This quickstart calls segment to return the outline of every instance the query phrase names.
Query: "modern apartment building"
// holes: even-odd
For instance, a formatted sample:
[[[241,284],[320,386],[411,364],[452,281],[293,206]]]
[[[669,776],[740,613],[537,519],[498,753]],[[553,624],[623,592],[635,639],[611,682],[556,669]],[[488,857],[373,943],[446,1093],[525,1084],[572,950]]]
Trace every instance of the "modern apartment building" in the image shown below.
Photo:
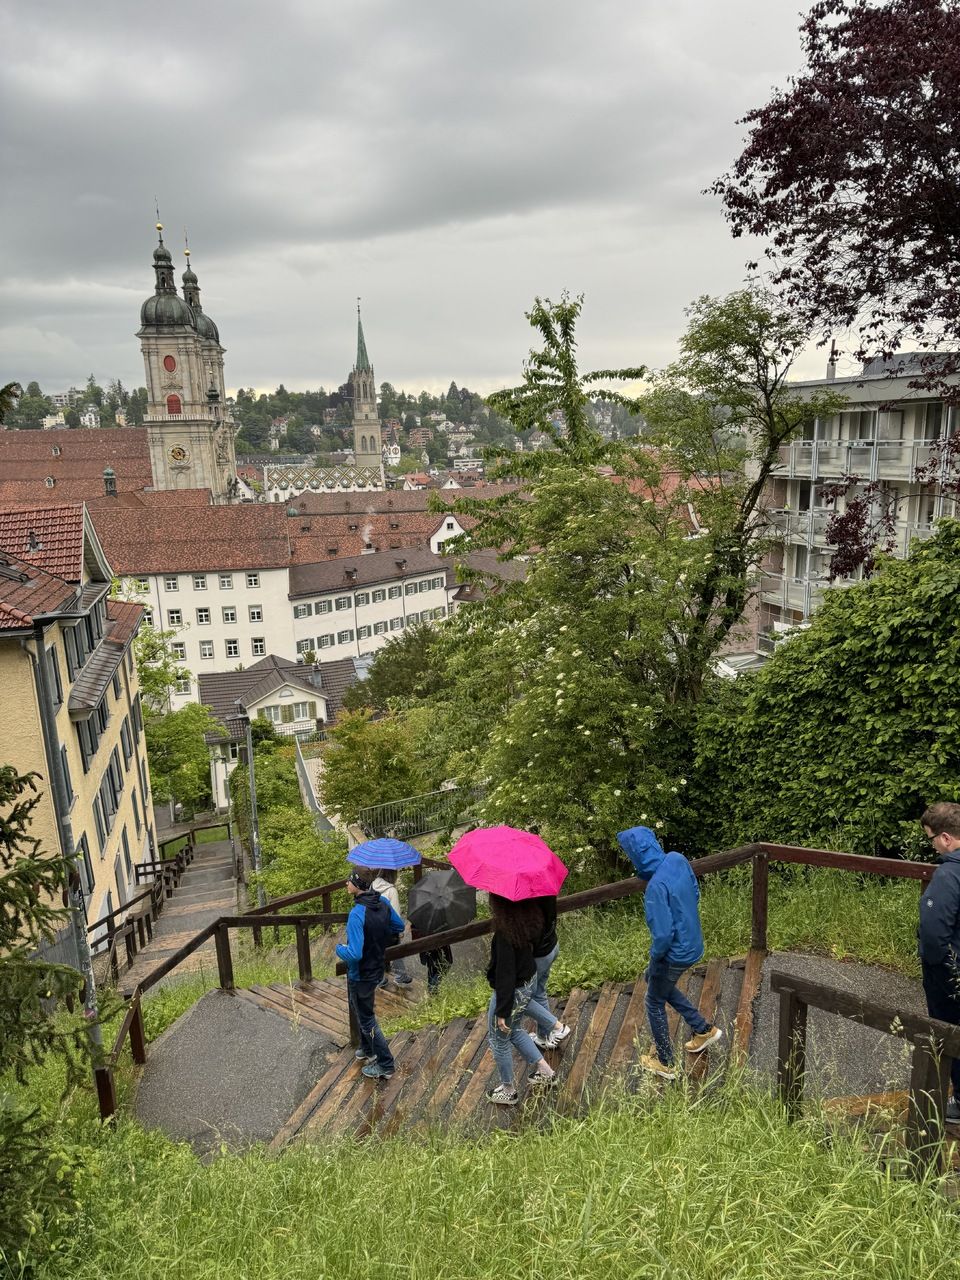
[[[960,422],[958,411],[926,392],[909,386],[921,372],[916,357],[899,357],[900,372],[893,373],[881,360],[867,364],[859,375],[793,384],[797,389],[811,393],[827,389],[845,394],[849,399],[841,412],[816,420],[804,436],[781,449],[781,467],[770,488],[771,523],[784,540],[765,565],[760,585],[758,650],[769,654],[779,635],[807,622],[829,584],[829,564],[832,552],[826,541],[826,526],[834,510],[843,511],[847,502],[842,497],[834,507],[826,501],[825,487],[852,475],[860,478],[859,490],[873,481],[883,485],[877,501],[896,508],[895,554],[906,555],[913,539],[929,537],[939,516],[955,514],[956,502],[942,493],[940,483],[918,481],[917,471],[938,456],[937,443],[955,432]],[[855,578],[837,580],[835,586],[849,585]]]
[[[131,647],[144,612],[138,604],[108,600],[112,575],[87,510],[80,503],[57,507],[0,509],[0,722],[4,727],[0,762],[39,776],[40,802],[35,811],[32,831],[47,851],[58,851],[79,875],[79,893],[88,925],[124,903],[136,890],[134,866],[155,851],[150,780],[143,730],[138,679]],[[66,929],[63,957],[76,964]]]

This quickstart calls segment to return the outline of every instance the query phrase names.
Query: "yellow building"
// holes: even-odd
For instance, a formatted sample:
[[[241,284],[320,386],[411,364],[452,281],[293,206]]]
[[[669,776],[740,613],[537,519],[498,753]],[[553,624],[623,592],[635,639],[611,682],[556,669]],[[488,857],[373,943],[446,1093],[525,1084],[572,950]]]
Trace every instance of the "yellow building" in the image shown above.
[[[143,614],[142,606],[108,599],[112,574],[83,503],[37,509],[0,509],[0,762],[39,775],[40,798],[31,830],[46,851],[58,851],[75,868],[74,895],[89,927],[128,900],[137,891],[134,865],[155,856],[151,793],[137,674],[131,647]],[[69,964],[83,961],[73,927],[65,930],[56,955]]]

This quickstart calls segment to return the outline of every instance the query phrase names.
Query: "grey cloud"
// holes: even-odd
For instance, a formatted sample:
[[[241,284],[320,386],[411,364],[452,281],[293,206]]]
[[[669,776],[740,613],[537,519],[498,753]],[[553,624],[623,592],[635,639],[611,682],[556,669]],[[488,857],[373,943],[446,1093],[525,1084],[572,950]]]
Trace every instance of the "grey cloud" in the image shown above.
[[[139,303],[152,288],[153,196],[158,195],[170,247],[180,248],[186,222],[206,305],[221,327],[231,385],[336,385],[350,368],[353,296],[361,293],[378,376],[403,386],[458,381],[485,388],[515,377],[530,340],[522,314],[535,293],[587,292],[583,345],[601,362],[668,359],[683,325],[682,308],[694,295],[738,287],[747,248],[731,241],[715,204],[699,192],[736,155],[740,132],[734,121],[797,65],[798,45],[794,0],[658,3],[490,0],[481,7],[435,1],[173,0],[161,9],[115,0],[5,6],[0,108],[8,121],[2,154],[8,198],[2,239],[6,359],[0,377],[36,378],[53,390],[90,372],[141,381],[135,340]]]

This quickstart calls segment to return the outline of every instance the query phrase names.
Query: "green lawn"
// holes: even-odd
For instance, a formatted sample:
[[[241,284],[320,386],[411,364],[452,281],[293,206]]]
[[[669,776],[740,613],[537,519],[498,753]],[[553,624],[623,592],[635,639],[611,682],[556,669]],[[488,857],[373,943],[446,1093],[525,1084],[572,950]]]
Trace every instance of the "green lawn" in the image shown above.
[[[818,1119],[788,1128],[774,1102],[738,1082],[692,1101],[681,1089],[611,1099],[582,1119],[543,1119],[515,1136],[500,1134],[478,1141],[455,1133],[366,1144],[349,1141],[294,1149],[272,1159],[262,1149],[201,1164],[189,1151],[126,1121],[100,1132],[90,1147],[79,1189],[83,1209],[60,1255],[39,1268],[36,1280],[249,1280],[402,1278],[406,1280],[565,1280],[600,1276],[604,1280],[825,1280],[954,1280],[960,1250],[960,1214],[932,1184],[918,1186],[888,1170],[846,1136],[826,1141]]]

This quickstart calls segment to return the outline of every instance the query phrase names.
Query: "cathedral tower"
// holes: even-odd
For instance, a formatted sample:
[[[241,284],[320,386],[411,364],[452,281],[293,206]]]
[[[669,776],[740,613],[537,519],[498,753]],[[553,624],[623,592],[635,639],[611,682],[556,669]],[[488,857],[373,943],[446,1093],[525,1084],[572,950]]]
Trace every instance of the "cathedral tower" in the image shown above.
[[[154,487],[158,489],[210,488],[216,502],[225,502],[237,495],[234,425],[225,408],[223,354],[216,324],[202,311],[198,280],[189,263],[183,277],[184,297],[177,294],[171,256],[162,239],[162,225],[158,222],[159,243],[154,252],[155,293],[142,304],[139,335],[144,362],[148,402],[144,425],[148,431]]]
[[[352,372],[354,453],[357,467],[374,469],[379,472],[382,485],[383,481],[380,422],[377,408],[374,372],[367,353],[358,300],[358,331],[356,363]]]

